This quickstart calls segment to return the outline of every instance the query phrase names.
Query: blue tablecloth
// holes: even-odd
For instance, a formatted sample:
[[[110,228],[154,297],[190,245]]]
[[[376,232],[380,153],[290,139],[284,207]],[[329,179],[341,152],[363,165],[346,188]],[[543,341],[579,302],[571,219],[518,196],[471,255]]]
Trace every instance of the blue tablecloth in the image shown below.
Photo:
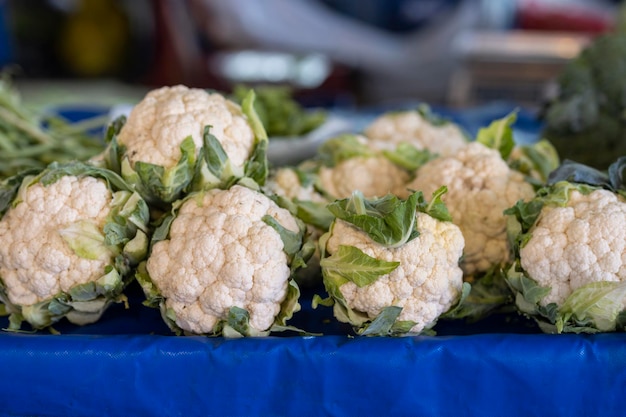
[[[0,416],[245,416],[549,416],[624,416],[622,400],[626,390],[626,334],[575,335],[542,335],[532,322],[516,315],[496,315],[476,324],[441,322],[435,328],[438,335],[396,338],[368,338],[351,336],[350,330],[333,320],[331,308],[310,309],[310,299],[317,289],[303,289],[302,308],[291,323],[324,336],[302,336],[291,334],[261,338],[234,339],[173,336],[161,319],[158,311],[142,306],[140,288],[130,286],[130,309],[115,304],[97,324],[78,328],[62,322],[56,326],[61,335],[0,332]],[[492,118],[505,115],[510,109],[498,106],[452,115],[472,132]],[[531,135],[536,128],[531,116],[522,113],[517,128]],[[7,327],[6,318],[0,320],[0,327]]]
[[[130,309],[115,304],[98,323],[80,328],[61,322],[56,327],[62,334],[0,333],[0,416],[243,416],[547,416],[624,416],[622,401],[626,388],[626,334],[574,335],[542,335],[533,323],[516,314],[496,315],[474,324],[440,321],[435,328],[437,335],[395,338],[353,337],[350,329],[332,320],[332,309],[323,307],[313,310],[309,304],[315,289],[303,290],[302,309],[292,322],[324,336],[279,335],[266,338],[234,339],[174,336],[165,326],[157,310],[142,306],[139,289],[130,287]]]
[[[626,336],[605,334],[597,336],[489,334],[462,336],[409,337],[392,339],[331,336],[227,340],[196,337],[179,337],[135,335],[99,336],[38,336],[22,334],[0,335],[0,365],[4,373],[0,386],[0,408],[2,415],[75,416],[442,416],[624,416],[623,396],[626,391]]]

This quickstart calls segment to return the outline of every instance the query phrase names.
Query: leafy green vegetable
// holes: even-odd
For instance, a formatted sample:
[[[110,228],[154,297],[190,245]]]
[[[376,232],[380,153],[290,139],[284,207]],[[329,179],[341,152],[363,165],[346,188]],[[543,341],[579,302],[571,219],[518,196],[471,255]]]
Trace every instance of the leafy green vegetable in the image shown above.
[[[544,333],[594,333],[612,331],[623,327],[618,320],[626,314],[624,307],[624,300],[626,296],[626,282],[593,282],[582,286],[571,293],[561,306],[551,303],[544,306],[540,304],[541,300],[551,292],[550,288],[541,287],[532,279],[526,276],[519,266],[514,265],[507,272],[506,280],[516,294],[515,303],[519,310],[536,321]]]
[[[85,161],[105,150],[105,145],[100,136],[93,131],[105,128],[108,120],[106,115],[74,122],[65,119],[60,116],[28,108],[22,101],[18,90],[13,85],[8,72],[3,72],[0,76],[0,180],[15,175],[24,170],[33,168],[40,169],[53,162]]]
[[[109,255],[110,251],[105,244],[105,237],[103,231],[92,221],[82,220],[71,224],[59,231],[60,235],[73,251],[79,256],[86,259],[94,260]]]
[[[387,247],[400,247],[418,236],[419,232],[416,226],[416,215],[417,211],[426,213],[439,220],[450,221],[451,217],[441,197],[447,191],[447,187],[443,186],[434,192],[430,203],[425,200],[421,191],[413,192],[405,201],[391,194],[378,198],[366,199],[360,191],[355,191],[350,198],[334,201],[327,206],[328,210],[336,217],[352,224],[364,231],[376,242]]]
[[[307,109],[296,100],[293,89],[285,85],[255,85],[256,98],[254,105],[254,110],[258,116],[259,122],[266,130],[269,137],[294,137],[302,136],[314,130],[327,120],[327,112],[323,110],[317,110]],[[234,87],[232,94],[235,101],[244,105],[246,96],[249,90],[247,86],[240,84]]]
[[[200,157],[203,162],[196,165],[196,172],[194,176],[194,189],[227,188],[231,186],[237,179],[243,177],[243,171],[234,167],[231,163],[229,158],[218,139],[210,133],[210,126],[206,126],[203,135],[203,146],[200,151]]]
[[[217,188],[227,188],[238,182],[257,188],[265,183],[268,173],[267,150],[268,141],[266,132],[254,109],[255,92],[249,89],[243,99],[242,110],[250,124],[255,136],[255,143],[251,154],[243,167],[237,167],[232,164],[221,143],[211,132],[211,126],[205,126],[203,132],[203,146],[198,150],[191,136],[184,138],[179,147],[182,155],[174,167],[167,167],[139,161],[132,166],[126,154],[126,148],[117,142],[117,135],[121,130],[126,120],[122,117],[115,120],[109,125],[106,136],[107,150],[104,154],[105,164],[108,168],[117,172],[138,191],[143,198],[150,203],[152,208],[167,209],[171,203],[181,198],[189,192]]]
[[[379,277],[390,273],[397,268],[400,264],[399,262],[390,262],[377,259],[369,256],[356,247],[340,245],[336,253],[328,257],[326,257],[320,261],[325,278],[332,279],[335,285],[340,286],[346,282],[352,282],[359,287],[367,286],[376,281]]]
[[[591,166],[570,160],[566,160],[556,169],[550,174],[547,183],[554,184],[560,181],[566,181],[572,183],[584,184],[590,186],[603,188],[626,196],[626,184],[624,181],[624,170],[626,170],[626,156],[620,156],[617,160],[611,163],[606,171],[602,171]]]
[[[119,169],[118,173],[139,192],[142,197],[151,205],[158,206],[171,202],[179,198],[185,188],[189,186],[194,176],[196,161],[196,147],[191,137],[185,138],[180,145],[181,157],[175,166],[169,168],[140,161],[136,162],[133,168],[127,157],[125,147],[118,144],[116,135],[112,135],[105,155],[105,164],[110,170]]]
[[[393,163],[398,166],[408,171],[413,172],[423,165],[427,162],[437,157],[439,155],[431,153],[429,150],[419,150],[414,146],[408,143],[403,142],[398,144],[394,150],[384,150],[383,155]]]
[[[464,292],[458,305],[445,314],[440,318],[454,320],[465,320],[470,323],[476,322],[496,313],[506,313],[510,312],[513,301],[513,294],[506,281],[500,266],[495,266],[479,277],[470,282],[464,282]]]
[[[493,121],[486,127],[481,128],[478,132],[475,140],[488,147],[499,151],[503,160],[507,160],[509,157],[515,145],[512,126],[517,119],[517,112],[513,111],[504,117]]]
[[[554,146],[548,140],[540,140],[530,144],[526,144],[518,146],[518,152],[512,152],[509,156],[508,164],[513,169],[525,175],[526,180],[537,188],[545,184],[550,174],[560,166],[560,157]]]
[[[363,336],[390,336],[403,335],[407,334],[416,323],[411,321],[398,321],[397,319],[403,308],[396,306],[390,306],[383,309],[377,317],[369,323],[366,324],[360,329],[359,334]]]
[[[565,301],[560,307],[559,311],[560,315],[557,319],[557,331],[561,332],[568,322],[574,319],[578,322],[583,322],[590,321],[600,332],[614,331],[616,327],[616,321],[618,314],[624,310],[624,301],[626,297],[626,282],[608,282],[596,282],[585,285],[575,290]]]
[[[348,133],[342,134],[325,141],[317,150],[317,158],[326,166],[333,167],[348,159],[359,157],[363,157],[367,158],[375,156],[377,154],[364,143],[360,141],[357,135]]]
[[[573,59],[569,61],[556,80],[558,92],[554,97],[548,98],[540,115],[544,123],[542,135],[552,143],[563,158],[573,160],[597,168],[602,169],[619,156],[626,154],[626,80],[623,75],[626,68],[626,27],[623,21],[617,24],[615,29],[596,37]],[[619,17],[624,20],[624,12]]]
[[[515,304],[520,311],[535,320],[543,331],[548,333],[577,332],[591,333],[621,329],[624,322],[620,323],[621,318],[626,318],[624,311],[624,300],[626,296],[626,284],[619,282],[594,282],[578,287],[560,306],[553,303],[542,305],[541,301],[551,292],[550,288],[541,287],[521,268],[519,260],[520,250],[532,238],[533,228],[545,206],[563,207],[568,203],[571,193],[575,190],[583,194],[588,194],[601,188],[624,195],[623,175],[626,158],[621,157],[610,165],[608,171],[602,171],[588,165],[568,160],[551,173],[547,184],[538,190],[534,198],[526,202],[520,201],[504,212],[507,217],[507,235],[516,261],[506,272],[505,280],[515,295]]]
[[[403,200],[394,195],[389,194],[380,198],[366,199],[360,191],[355,191],[350,198],[335,201],[327,206],[330,212],[338,218],[353,224],[365,232],[376,242],[388,247],[400,247],[420,234],[415,227],[416,221],[416,211],[421,192],[412,194],[409,198]]]

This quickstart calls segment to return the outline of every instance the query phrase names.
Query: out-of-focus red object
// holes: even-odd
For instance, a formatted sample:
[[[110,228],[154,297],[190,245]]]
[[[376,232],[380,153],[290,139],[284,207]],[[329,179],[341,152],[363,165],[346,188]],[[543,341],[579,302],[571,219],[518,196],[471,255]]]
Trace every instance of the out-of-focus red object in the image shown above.
[[[596,35],[611,29],[615,23],[615,12],[614,8],[594,2],[560,1],[532,0],[518,0],[518,6],[516,14],[516,25],[519,29],[526,30],[559,31],[577,32]]]

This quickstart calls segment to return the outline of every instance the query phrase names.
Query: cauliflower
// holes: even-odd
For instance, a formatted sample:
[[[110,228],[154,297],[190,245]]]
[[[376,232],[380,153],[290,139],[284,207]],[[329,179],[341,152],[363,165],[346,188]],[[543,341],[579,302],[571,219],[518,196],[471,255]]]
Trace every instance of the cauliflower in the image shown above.
[[[330,201],[315,189],[315,176],[299,168],[286,166],[284,167],[279,167],[271,171],[265,185],[264,189],[270,192],[295,201],[308,201],[325,205]]]
[[[395,163],[382,152],[369,147],[367,138],[361,135],[343,134],[326,142],[318,149],[318,154],[322,163],[317,173],[318,177],[318,186],[331,200],[351,197],[353,191],[358,190],[368,197],[379,197],[390,193],[397,194],[403,190],[404,185],[410,178],[409,172],[403,167]]]
[[[447,317],[477,321],[499,311],[507,311],[511,308],[512,295],[501,268],[512,258],[506,234],[506,218],[503,211],[520,199],[530,199],[534,194],[534,190],[544,184],[549,174],[559,163],[558,155],[549,142],[541,140],[531,144],[520,145],[515,142],[513,127],[518,113],[514,111],[502,118],[493,120],[488,126],[479,129],[475,141],[466,145],[455,154],[425,164],[417,172],[417,177],[409,186],[409,190],[420,186],[426,192],[442,184],[449,186],[449,193],[444,197],[455,222],[462,229],[466,242],[464,258],[461,264],[464,270],[466,280],[472,282],[472,290],[461,307]]]
[[[181,197],[182,193],[191,189],[210,188],[228,185],[233,179],[244,177],[248,171],[255,171],[257,166],[249,167],[251,159],[267,166],[265,152],[267,145],[267,136],[253,109],[254,94],[251,90],[241,107],[219,93],[177,85],[172,87],[164,87],[151,91],[132,109],[127,120],[122,117],[112,124],[108,133],[109,144],[102,158],[106,166],[121,173],[150,203],[170,203]],[[256,148],[260,143],[263,147],[261,153]]]
[[[351,158],[334,167],[321,167],[319,173],[319,181],[324,191],[335,198],[348,198],[354,190],[359,190],[369,197],[382,196],[389,193],[396,194],[400,193],[409,177],[407,172],[394,164],[386,158],[381,156],[374,157],[361,157]]]
[[[0,239],[3,243],[0,247],[0,298],[11,314],[11,329],[17,330],[25,320],[35,329],[45,328],[64,317],[73,323],[82,325],[97,321],[110,303],[124,300],[123,289],[132,278],[131,269],[146,256],[148,241],[147,235],[148,205],[113,172],[79,163],[53,164],[38,173],[26,173],[3,182],[0,191],[1,200]]]
[[[360,193],[355,193],[351,198],[335,202],[328,207],[337,217],[330,229],[320,240],[322,251],[321,263],[324,283],[330,299],[314,298],[314,304],[333,305],[335,317],[342,322],[350,323],[357,333],[365,335],[389,335],[416,334],[432,328],[440,317],[460,303],[463,294],[467,295],[470,285],[463,282],[463,273],[459,265],[464,246],[464,239],[459,227],[451,223],[440,196],[446,189],[442,188],[435,193],[430,204],[426,203],[419,192],[412,194],[405,202],[392,195],[366,201]]]
[[[521,311],[535,318],[543,330],[550,333],[611,331],[621,326],[618,314],[626,309],[626,202],[620,177],[621,167],[626,161],[622,159],[611,173],[611,179],[605,174],[582,165],[567,162],[553,172],[548,184],[537,192],[536,196],[528,202],[519,202],[506,212],[510,217],[509,228],[516,261],[507,271],[507,279],[514,292],[519,294],[516,300]]]
[[[304,235],[304,225],[286,209],[280,207],[263,193],[235,184],[227,190],[215,189],[193,194],[175,204],[173,216],[155,231],[154,243],[147,261],[139,268],[137,277],[151,305],[160,307],[165,320],[173,330],[183,333],[233,336],[264,335],[281,326],[299,309],[297,284],[292,280],[293,270],[307,260],[299,258]]]
[[[454,153],[464,146],[468,140],[466,135],[455,123],[441,119],[432,114],[429,108],[421,105],[420,109],[388,112],[379,116],[364,129],[364,135],[373,141],[374,145],[380,148],[392,148],[402,143],[408,143],[420,150],[428,150],[433,153],[442,156],[447,156]]]
[[[510,169],[497,150],[489,148],[479,142],[471,142],[455,154],[450,156],[437,158],[428,162],[417,170],[415,179],[406,185],[407,190],[419,190],[425,193],[431,193],[443,185],[448,186],[448,191],[443,197],[455,224],[459,226],[465,238],[465,251],[461,266],[467,276],[485,272],[493,266],[510,260],[510,251],[508,245],[506,231],[506,217],[502,212],[520,200],[529,199],[534,196],[533,186],[527,182],[522,174]]]
[[[607,190],[600,189],[584,194],[574,188],[570,193],[567,206],[545,206],[532,231],[532,236],[520,250],[521,267],[543,287],[551,287],[551,292],[540,301],[542,306],[553,302],[560,306],[574,290],[590,282],[607,281],[620,281],[626,278],[626,204],[623,198]]]

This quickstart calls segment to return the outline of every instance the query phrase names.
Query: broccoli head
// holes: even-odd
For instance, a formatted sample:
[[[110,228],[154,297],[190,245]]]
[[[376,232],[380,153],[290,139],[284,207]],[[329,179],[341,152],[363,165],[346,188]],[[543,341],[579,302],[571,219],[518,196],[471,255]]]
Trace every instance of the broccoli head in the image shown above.
[[[558,91],[557,95],[546,103],[540,116],[544,124],[542,135],[552,143],[563,159],[571,159],[598,168],[606,166],[619,156],[626,155],[626,71],[626,31],[616,30],[596,37],[573,59],[565,67],[556,80]]]

